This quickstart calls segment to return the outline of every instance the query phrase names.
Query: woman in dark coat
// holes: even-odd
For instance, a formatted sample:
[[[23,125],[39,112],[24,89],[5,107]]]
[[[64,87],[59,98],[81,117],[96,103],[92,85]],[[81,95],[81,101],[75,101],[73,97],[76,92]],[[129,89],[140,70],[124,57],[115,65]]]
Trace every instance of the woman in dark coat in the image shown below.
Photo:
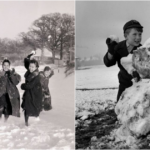
[[[38,68],[39,66],[37,61],[33,59],[33,60],[28,59],[28,57],[24,59],[25,69],[26,67],[27,71],[25,74],[25,83],[21,85],[21,89],[24,90],[25,90],[25,92],[23,96],[23,101],[21,106],[25,112],[24,114],[25,116],[25,122],[26,126],[28,126],[28,122],[29,116],[33,116],[38,117],[40,113],[42,104],[42,89],[40,81]]]
[[[19,92],[16,86],[20,81],[21,79],[20,75],[16,73],[14,69],[10,70],[10,61],[7,59],[5,59],[2,64],[3,71],[2,69],[0,72],[0,117],[1,117],[3,113],[5,117],[5,122],[8,119],[9,115],[14,115],[12,116],[20,117],[20,97]]]
[[[41,71],[39,75],[40,75],[40,79],[42,87],[43,95],[43,100],[42,104],[43,103],[42,105],[43,109],[47,111],[52,109],[51,101],[51,97],[49,87],[48,88],[49,83],[49,79],[54,75],[54,71],[48,66],[47,65],[44,69],[44,71]]]

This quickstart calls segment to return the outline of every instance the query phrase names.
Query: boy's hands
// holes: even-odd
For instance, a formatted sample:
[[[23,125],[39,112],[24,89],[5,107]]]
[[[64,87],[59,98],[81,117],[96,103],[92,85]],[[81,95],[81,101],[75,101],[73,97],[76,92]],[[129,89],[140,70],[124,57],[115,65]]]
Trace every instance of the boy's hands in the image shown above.
[[[111,38],[107,38],[106,41],[106,43],[108,47],[108,52],[112,55],[114,55],[114,51],[115,47],[118,43],[116,41],[112,41]]]
[[[36,51],[34,50],[29,54],[35,55],[36,53]]]
[[[11,73],[14,74],[15,73],[15,69],[13,67]]]
[[[33,59],[35,54],[36,54],[36,51],[33,50],[27,57],[28,58],[31,60]]]
[[[133,79],[134,77],[135,82],[139,82],[141,79],[141,78],[138,72],[137,71],[133,71],[132,73]]]

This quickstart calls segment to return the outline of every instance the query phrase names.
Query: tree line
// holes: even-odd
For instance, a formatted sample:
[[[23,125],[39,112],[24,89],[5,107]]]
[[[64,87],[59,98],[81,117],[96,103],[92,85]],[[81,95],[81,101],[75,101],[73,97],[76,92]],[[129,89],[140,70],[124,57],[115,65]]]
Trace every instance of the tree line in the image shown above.
[[[0,50],[1,54],[9,54],[12,56],[16,54],[21,56],[31,50],[36,50],[37,48],[41,49],[41,60],[43,60],[43,56],[44,48],[46,48],[50,51],[52,52],[52,56],[53,62],[54,64],[55,55],[58,54],[60,55],[60,59],[62,59],[64,51],[69,51],[69,48],[74,46],[75,36],[75,31],[74,16],[67,14],[54,13],[50,13],[50,14],[43,15],[32,23],[27,32],[21,32],[19,35],[18,39],[14,40],[6,38],[4,39],[0,39]]]

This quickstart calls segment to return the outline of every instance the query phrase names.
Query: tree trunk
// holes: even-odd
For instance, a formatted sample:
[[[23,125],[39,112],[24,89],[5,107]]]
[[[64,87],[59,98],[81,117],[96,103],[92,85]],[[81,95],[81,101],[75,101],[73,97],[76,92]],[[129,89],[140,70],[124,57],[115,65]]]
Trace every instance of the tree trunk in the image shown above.
[[[52,50],[52,59],[54,65],[55,62],[55,50]]]
[[[43,62],[44,50],[45,49],[41,48],[41,64]]]
[[[63,42],[61,37],[61,42],[60,55],[60,60],[62,60],[63,56]]]

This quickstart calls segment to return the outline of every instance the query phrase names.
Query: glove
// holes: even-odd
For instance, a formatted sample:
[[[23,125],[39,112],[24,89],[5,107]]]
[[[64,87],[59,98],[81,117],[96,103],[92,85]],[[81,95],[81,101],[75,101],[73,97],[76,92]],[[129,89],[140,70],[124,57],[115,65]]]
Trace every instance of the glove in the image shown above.
[[[10,70],[7,72],[8,76],[9,77],[15,73],[15,69],[13,67],[12,70]]]
[[[13,67],[11,73],[12,74],[16,73],[15,72],[15,69]]]
[[[5,74],[9,77],[11,73],[10,72],[10,71],[11,70],[5,72]]]
[[[114,51],[115,47],[118,43],[115,41],[113,41],[109,38],[107,38],[106,41],[107,47],[108,45],[108,52],[112,55],[114,55]]]
[[[138,82],[142,79],[141,78],[138,72],[137,71],[133,71],[132,75],[135,80],[136,78],[136,82]]]

